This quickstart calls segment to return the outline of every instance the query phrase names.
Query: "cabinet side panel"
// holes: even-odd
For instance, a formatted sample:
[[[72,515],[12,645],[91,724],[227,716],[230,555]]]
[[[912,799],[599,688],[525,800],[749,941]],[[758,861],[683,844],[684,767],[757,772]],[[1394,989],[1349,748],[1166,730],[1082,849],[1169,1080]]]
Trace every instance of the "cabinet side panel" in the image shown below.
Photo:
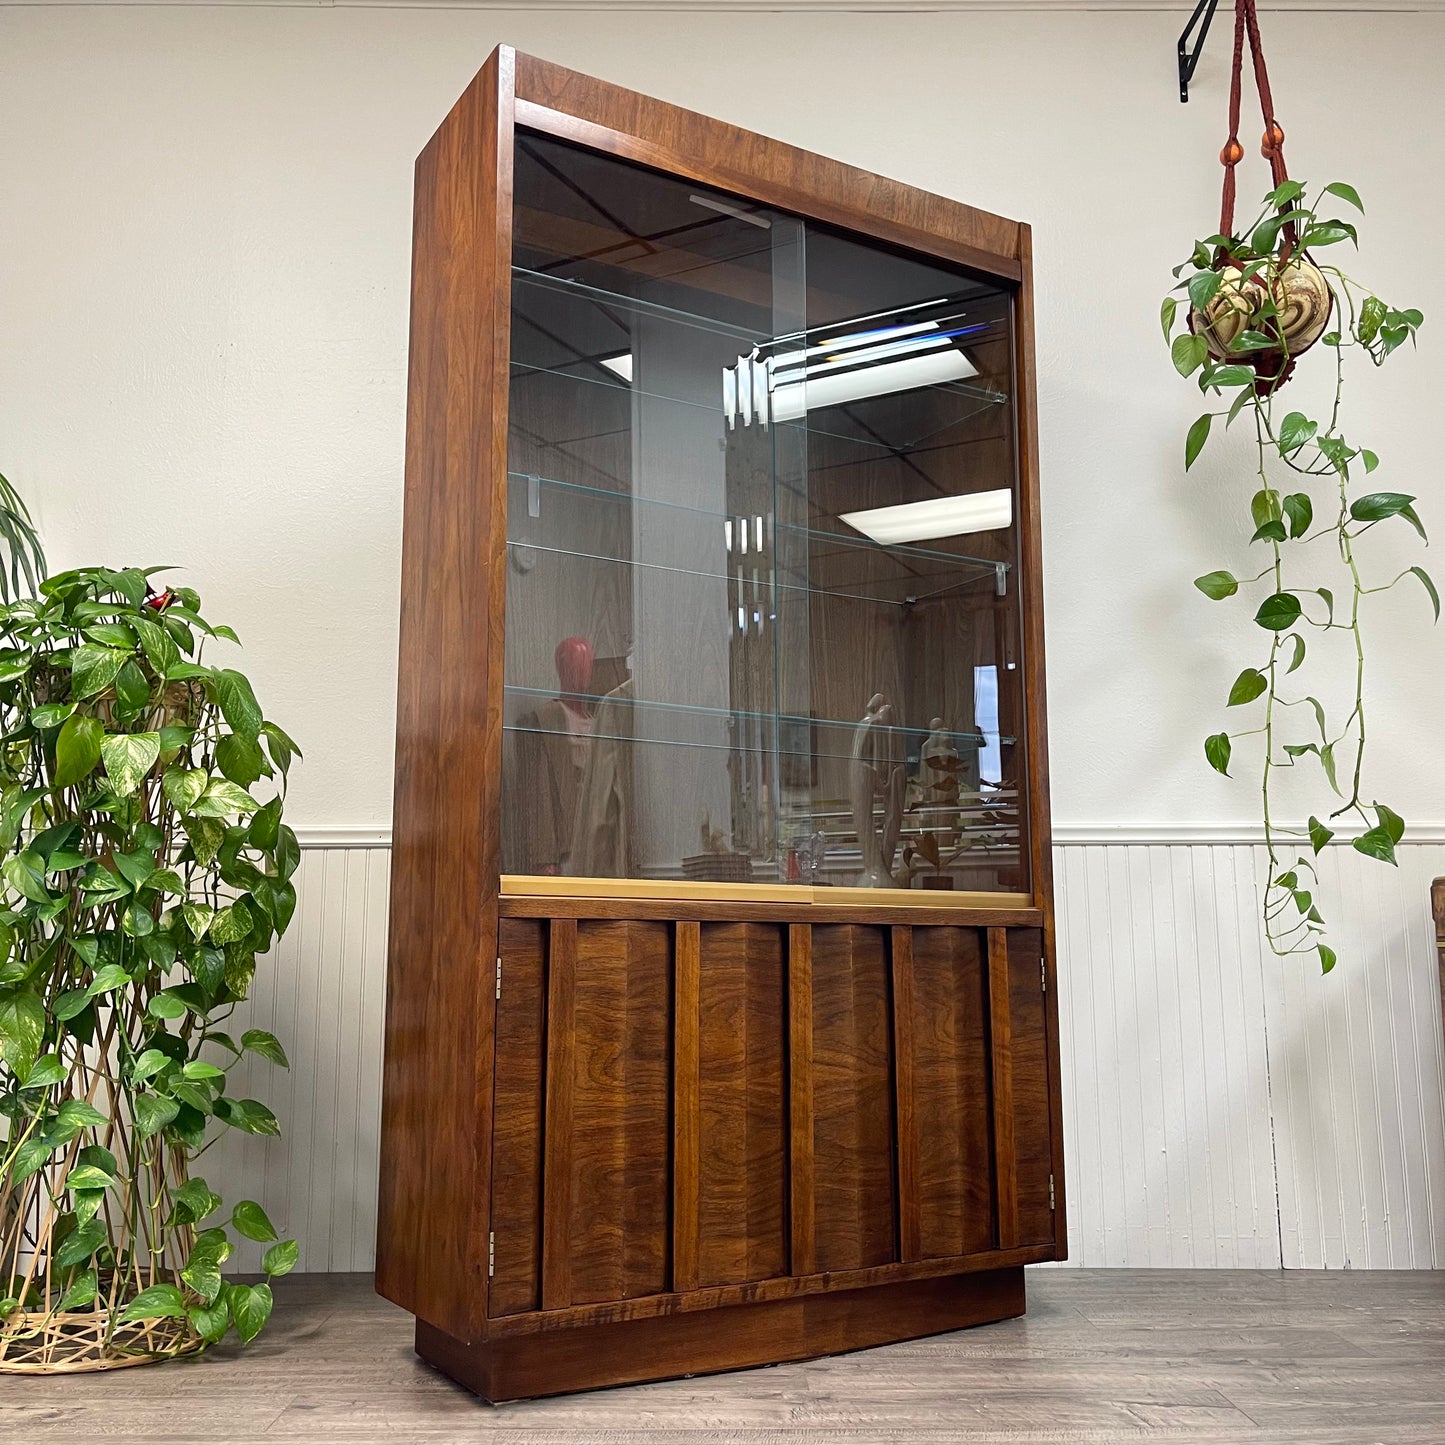
[[[1049,1195],[1049,1180],[1053,1167],[1051,1095],[1048,1060],[1048,1037],[1041,974],[1043,935],[1039,929],[1008,930],[1009,1006],[1011,1029],[1015,1164],[1019,1245],[1053,1241],[1054,1221]]]
[[[894,1177],[894,1130],[890,996],[886,930],[874,926],[824,925],[812,929],[813,1091],[815,1186],[815,1268],[822,1272],[887,1264],[897,1259]]]
[[[672,931],[666,923],[585,921],[578,926],[575,1007],[575,1076],[572,1105],[570,1275],[572,1304],[626,1299],[667,1290],[670,1251],[672,992]]]
[[[500,593],[510,250],[511,52],[499,50],[478,75],[417,161],[387,1004],[376,1286],[385,1296],[460,1339],[474,1338],[485,1315],[486,1183],[491,1117],[491,962],[496,940],[497,845],[494,826],[500,751]]]
[[[945,1257],[989,1250],[994,1240],[987,976],[982,933],[976,929],[932,927],[913,930],[913,1019],[915,1107],[918,1131],[918,1170],[920,1257]]]
[[[499,927],[504,983],[501,999],[496,1002],[496,1038],[492,1176],[503,1184],[493,1193],[491,1219],[495,1265],[489,1288],[489,1313],[494,1316],[536,1309],[540,1304],[542,1172],[547,991],[544,938],[545,924],[540,920],[505,919]]]
[[[787,1023],[783,930],[775,925],[710,923],[701,925],[700,1016],[699,1283],[704,1286],[739,1283],[784,1274],[787,1268],[785,1035]]]

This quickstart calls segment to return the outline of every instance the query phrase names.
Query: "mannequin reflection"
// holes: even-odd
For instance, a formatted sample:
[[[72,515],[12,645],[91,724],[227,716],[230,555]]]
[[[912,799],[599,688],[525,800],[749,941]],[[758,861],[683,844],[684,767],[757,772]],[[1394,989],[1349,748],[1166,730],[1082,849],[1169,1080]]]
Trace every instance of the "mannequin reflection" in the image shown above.
[[[591,751],[596,701],[589,694],[595,657],[591,643],[580,637],[568,637],[558,644],[553,658],[560,686],[559,696],[518,720],[523,749],[521,768],[528,787],[527,852],[524,871],[551,876],[565,871],[571,845],[580,785]]]
[[[881,693],[871,696],[864,717],[855,729],[850,762],[850,801],[863,867],[857,886],[877,888],[899,887],[892,870],[902,819],[906,778],[898,747],[894,709]],[[885,806],[881,836],[875,820],[874,803],[880,795]]]

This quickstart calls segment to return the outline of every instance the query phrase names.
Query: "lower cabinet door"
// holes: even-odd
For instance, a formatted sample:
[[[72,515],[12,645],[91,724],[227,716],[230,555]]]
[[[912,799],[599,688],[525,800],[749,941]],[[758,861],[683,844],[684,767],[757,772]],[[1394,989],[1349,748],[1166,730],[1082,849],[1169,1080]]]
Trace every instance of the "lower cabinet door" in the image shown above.
[[[1038,929],[634,920],[503,919],[500,932],[501,988],[496,1017],[489,1311],[496,1315],[618,1301],[675,1291],[753,1283],[788,1274],[837,1273],[1049,1243],[1054,1238],[1049,1025]]]

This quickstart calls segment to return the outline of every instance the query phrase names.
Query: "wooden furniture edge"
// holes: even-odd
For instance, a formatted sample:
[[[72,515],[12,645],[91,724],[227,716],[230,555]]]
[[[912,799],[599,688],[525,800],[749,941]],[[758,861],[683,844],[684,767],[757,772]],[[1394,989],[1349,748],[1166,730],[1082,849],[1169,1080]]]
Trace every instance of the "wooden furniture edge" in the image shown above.
[[[613,899],[528,896],[502,898],[499,903],[500,916],[508,918],[554,918],[740,922],[791,924],[847,923],[890,925],[949,925],[969,927],[1040,927],[1045,917],[1039,908],[936,907],[930,904],[902,905],[885,908],[868,905],[829,905],[821,903],[754,903],[725,901],[633,898]]]
[[[473,1391],[493,1402],[807,1359],[921,1337],[1023,1315],[1026,1307],[1022,1266],[904,1280],[830,1294],[744,1301],[712,1312],[581,1324],[543,1335],[493,1338],[470,1346],[418,1320],[416,1353]]]
[[[970,205],[879,175],[502,46],[513,55],[516,80],[516,124],[831,224],[867,232],[893,244],[945,258],[982,273],[1017,281],[1020,276],[1020,223]],[[682,150],[660,144],[650,137],[689,129],[707,143]],[[734,167],[732,158],[748,154],[749,165]],[[716,157],[706,154],[715,143]]]

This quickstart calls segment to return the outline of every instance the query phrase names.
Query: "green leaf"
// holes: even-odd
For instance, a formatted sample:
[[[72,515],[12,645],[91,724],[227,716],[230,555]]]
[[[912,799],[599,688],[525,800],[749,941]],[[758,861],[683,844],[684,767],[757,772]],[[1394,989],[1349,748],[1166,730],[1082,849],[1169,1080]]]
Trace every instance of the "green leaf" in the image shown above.
[[[1407,571],[1417,577],[1425,588],[1432,604],[1435,622],[1439,622],[1440,612],[1440,599],[1439,594],[1433,581],[1423,568],[1414,565]]]
[[[1412,505],[1408,505],[1400,509],[1399,515],[1410,523],[1419,536],[1428,543],[1428,536],[1418,515]]]
[[[280,1135],[279,1124],[274,1115],[266,1106],[254,1100],[221,1098],[216,1101],[215,1110],[216,1117],[233,1127],[255,1135],[275,1137]]]
[[[1249,702],[1257,698],[1268,689],[1268,681],[1264,674],[1253,668],[1246,668],[1241,672],[1231,688],[1227,706],[1238,706]]]
[[[213,943],[220,945],[242,941],[249,933],[253,923],[251,914],[244,902],[238,900],[232,904],[219,909],[210,923],[209,936]]]
[[[1322,973],[1327,974],[1332,970],[1337,961],[1335,952],[1327,945],[1322,943],[1317,946],[1320,960]]]
[[[1235,594],[1238,590],[1239,584],[1230,572],[1219,570],[1195,579],[1194,585],[1207,596],[1214,600],[1220,600]]]
[[[118,1318],[120,1323],[159,1318],[184,1318],[187,1314],[181,1289],[171,1284],[156,1284],[142,1291],[123,1309]]]
[[[94,1165],[82,1165],[70,1171],[65,1181],[64,1188],[68,1190],[103,1190],[115,1186],[118,1180]]]
[[[118,673],[114,683],[117,700],[117,718],[128,720],[138,716],[145,709],[150,697],[150,686],[143,672],[133,659],[127,659]]]
[[[1338,794],[1340,793],[1337,776],[1336,763],[1333,744],[1326,744],[1320,748],[1320,756],[1327,778],[1332,789]]]
[[[88,1269],[77,1275],[61,1297],[58,1307],[59,1312],[72,1312],[94,1302],[98,1288],[97,1272],[93,1269]]]
[[[172,1020],[182,1017],[187,1011],[184,1000],[171,988],[160,992],[153,996],[147,1008],[147,1013],[150,1017],[166,1020]]]
[[[104,1127],[108,1121],[100,1111],[86,1101],[72,1098],[62,1104],[50,1126],[49,1135],[52,1143],[64,1143],[74,1138],[84,1130]]]
[[[1222,283],[1222,276],[1213,270],[1199,271],[1187,282],[1187,290],[1191,306],[1197,310],[1203,309],[1218,292]]]
[[[1274,349],[1278,345],[1271,337],[1253,329],[1247,329],[1238,335],[1230,345],[1230,352],[1250,352]]]
[[[1391,493],[1374,493],[1359,498],[1350,505],[1350,516],[1358,521],[1378,521],[1403,512],[1417,499],[1411,495]]]
[[[1205,754],[1210,766],[1225,776],[1229,776],[1228,767],[1231,755],[1231,743],[1227,734],[1221,733],[1208,737],[1204,743]]]
[[[1324,192],[1338,197],[1346,201],[1362,213],[1365,209],[1355,188],[1347,183],[1339,182],[1331,182],[1323,188]]]
[[[1206,412],[1198,418],[1190,428],[1186,439],[1185,452],[1185,470],[1190,468],[1205,444],[1209,435],[1213,416]]]
[[[225,837],[225,825],[217,819],[205,817],[184,817],[183,826],[196,860],[203,867],[207,867],[216,857]]]
[[[119,965],[109,964],[101,967],[95,974],[85,992],[87,998],[93,998],[101,994],[128,986],[132,980],[124,968]]]
[[[198,816],[218,818],[255,812],[259,806],[249,794],[232,782],[225,779],[212,779],[207,785],[203,793],[191,810]]]
[[[205,1180],[200,1178],[192,1178],[176,1190],[173,1196],[176,1205],[185,1212],[186,1222],[197,1223],[208,1217],[221,1207],[222,1201],[219,1195],[210,1190]]]
[[[1253,387],[1258,378],[1253,369],[1243,365],[1234,364],[1216,366],[1208,369],[1206,379],[1207,385],[1216,389],[1238,386]]]
[[[303,756],[300,749],[286,733],[273,723],[267,722],[262,725],[261,733],[264,738],[273,763],[284,777],[288,774],[290,765],[294,758]]]
[[[178,768],[168,768],[162,778],[162,786],[165,796],[177,810],[183,813],[189,812],[205,790],[208,779],[205,770],[200,768],[185,770]]]
[[[159,757],[160,741],[158,732],[106,736],[101,743],[101,752],[106,772],[117,794],[124,797],[134,793]]]
[[[243,1200],[235,1206],[231,1219],[232,1226],[245,1237],[258,1242],[269,1243],[278,1239],[277,1232],[262,1207],[253,1201]]]
[[[181,909],[183,919],[194,937],[198,940],[204,936],[211,921],[215,915],[215,911],[209,904],[185,902]]]
[[[1365,855],[1398,867],[1395,855],[1395,841],[1387,828],[1382,825],[1370,829],[1352,841],[1355,850]]]
[[[283,824],[279,829],[275,855],[277,871],[282,880],[290,880],[299,865],[300,857],[299,843],[294,832],[290,827]]]
[[[1251,538],[1251,542],[1267,540],[1277,543],[1287,540],[1287,534],[1283,522],[1277,519],[1270,519],[1260,524]]]
[[[152,1094],[139,1094],[133,1097],[132,1105],[137,1135],[143,1138],[156,1134],[176,1118],[181,1107],[173,1098]]]
[[[35,853],[27,849],[9,857],[0,869],[0,873],[11,887],[29,901],[44,904],[51,902],[51,896],[46,887],[44,876],[44,861]]]
[[[1251,500],[1251,517],[1258,528],[1270,520],[1280,520],[1283,514],[1278,491],[1266,487],[1255,493]]]
[[[88,643],[75,649],[71,658],[72,694],[78,701],[99,694],[112,683],[129,655],[124,652]]]
[[[161,625],[153,621],[136,617],[129,620],[139,640],[145,656],[158,676],[165,679],[171,669],[180,662],[180,654],[175,642]]]
[[[1230,407],[1227,415],[1226,426],[1230,426],[1244,407],[1253,399],[1257,399],[1252,387],[1239,391]]]
[[[1302,613],[1298,599],[1291,593],[1281,592],[1272,595],[1263,602],[1257,612],[1254,620],[1260,627],[1276,632],[1283,631],[1293,626]]]
[[[275,848],[278,841],[283,802],[279,794],[258,811],[251,819],[247,832],[247,840],[250,845],[268,851]]]
[[[1308,419],[1300,411],[1287,414],[1280,426],[1278,443],[1281,453],[1287,455],[1296,451],[1316,435],[1318,428],[1317,423]]]
[[[1394,843],[1398,844],[1403,838],[1405,830],[1405,825],[1402,818],[1385,805],[1376,803],[1372,806],[1376,812],[1380,827],[1384,829]]]
[[[1362,449],[1359,454],[1363,463],[1366,474],[1373,472],[1379,466],[1379,458],[1374,452],[1367,449]]]
[[[264,1283],[253,1286],[239,1285],[228,1286],[227,1302],[232,1320],[243,1343],[249,1343],[264,1327],[272,1309],[273,1299],[269,1287]]]
[[[266,762],[259,743],[253,739],[244,738],[238,734],[231,734],[221,739],[215,750],[216,765],[225,777],[244,788],[258,780],[266,770]]]
[[[1181,375],[1188,376],[1204,364],[1208,356],[1208,347],[1206,339],[1200,335],[1185,333],[1176,337],[1171,347],[1171,355],[1174,365]]]
[[[18,1077],[25,1078],[38,1057],[46,1026],[46,1014],[43,1002],[34,991],[28,989],[12,994],[0,1001],[0,1058]]]
[[[289,1062],[282,1046],[273,1034],[263,1030],[253,1029],[245,1031],[240,1041],[242,1050],[251,1052],[281,1067],[289,1068]]]
[[[1176,315],[1179,302],[1175,296],[1166,296],[1161,304],[1160,317],[1164,338],[1168,343]]]
[[[1286,669],[1286,675],[1298,669],[1306,656],[1306,645],[1303,637],[1297,633],[1289,635],[1288,640],[1293,646],[1293,657]]]
[[[47,1139],[32,1137],[19,1147],[9,1170],[9,1184],[17,1186],[33,1175],[47,1163],[56,1146]]]
[[[1312,500],[1305,493],[1295,493],[1284,496],[1282,504],[1284,511],[1290,522],[1290,537],[1299,538],[1307,532],[1313,518]]]
[[[1302,250],[1339,243],[1348,239],[1358,244],[1358,235],[1355,227],[1348,223],[1336,221],[1323,221],[1308,226],[1300,238],[1300,245]]]
[[[56,744],[56,766],[53,785],[58,789],[72,786],[90,774],[100,760],[104,729],[99,719],[88,715],[72,714],[61,727]]]
[[[106,1241],[106,1230],[104,1222],[100,1219],[92,1218],[69,1234],[52,1256],[53,1263],[63,1269],[86,1263]]]
[[[76,704],[72,703],[49,703],[34,708],[31,713],[31,722],[37,729],[48,730],[58,726],[74,713]]]
[[[38,1057],[23,1077],[21,1085],[22,1089],[27,1091],[51,1087],[64,1081],[67,1070],[55,1053],[48,1053]]]
[[[215,674],[217,700],[223,716],[233,732],[250,741],[255,740],[262,724],[263,717],[249,682],[243,674],[230,669],[218,669]]]
[[[191,1307],[188,1311],[188,1319],[199,1335],[208,1343],[213,1344],[219,1342],[229,1328],[230,1316],[227,1302],[223,1298],[210,1307]]]
[[[282,1276],[290,1272],[297,1263],[299,1252],[296,1240],[286,1240],[276,1244],[266,1251],[262,1260],[262,1269],[268,1276],[275,1277]]]

